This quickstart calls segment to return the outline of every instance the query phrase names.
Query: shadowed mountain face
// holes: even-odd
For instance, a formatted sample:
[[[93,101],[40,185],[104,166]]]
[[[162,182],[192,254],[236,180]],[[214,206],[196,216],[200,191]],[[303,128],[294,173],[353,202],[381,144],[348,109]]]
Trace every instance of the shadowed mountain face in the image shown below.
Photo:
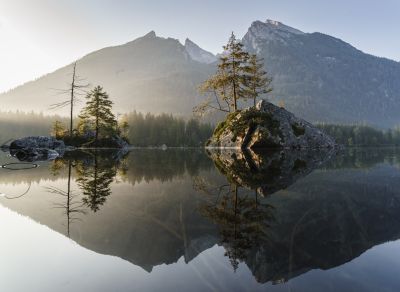
[[[216,152],[209,154],[212,160],[200,151],[133,151],[126,156],[100,152],[74,153],[34,169],[21,172],[26,174],[25,179],[18,180],[19,172],[0,169],[0,191],[7,196],[0,198],[1,204],[71,238],[79,244],[96,252],[120,257],[149,271],[156,265],[176,263],[182,256],[187,263],[204,251],[217,244],[223,246],[234,271],[242,263],[246,264],[258,282],[277,282],[295,277],[312,269],[328,269],[339,266],[357,257],[373,246],[400,238],[400,174],[398,170],[400,153],[394,149],[368,150],[352,149],[339,154],[327,153],[264,153]],[[29,193],[17,199],[10,199],[26,188],[30,184]],[[2,164],[11,158],[2,158]]]
[[[242,39],[247,51],[255,52],[265,60],[267,70],[273,78],[273,92],[268,98],[275,103],[284,100],[286,108],[298,116],[312,122],[326,122],[343,123],[364,122],[383,127],[390,127],[399,124],[398,113],[400,109],[400,63],[390,60],[369,55],[336,38],[319,33],[305,33],[277,22],[269,20],[265,22],[255,21]],[[197,92],[197,86],[215,71],[215,56],[205,51],[188,39],[184,46],[174,39],[157,37],[153,31],[145,36],[123,45],[101,49],[78,60],[77,73],[93,85],[101,84],[115,102],[115,109],[120,112],[135,110],[157,113],[166,112],[189,116],[192,112],[192,108],[202,99]],[[72,64],[1,95],[0,100],[3,107],[11,110],[44,111],[52,104],[63,99],[53,88],[64,89],[70,78]]]
[[[320,33],[304,33],[274,21],[268,20],[265,22],[257,21],[253,23],[244,37],[243,42],[248,51],[256,53],[265,60],[268,70],[274,79],[273,83],[274,91],[272,95],[275,102],[281,100],[285,102],[285,107],[305,119],[311,121],[351,123],[356,122],[367,122],[374,125],[389,127],[399,122],[398,113],[400,109],[400,63],[366,54],[339,39]]]

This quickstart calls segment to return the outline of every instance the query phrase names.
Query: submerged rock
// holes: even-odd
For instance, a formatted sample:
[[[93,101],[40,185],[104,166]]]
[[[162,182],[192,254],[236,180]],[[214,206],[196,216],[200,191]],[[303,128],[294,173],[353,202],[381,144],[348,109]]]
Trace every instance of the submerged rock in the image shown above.
[[[216,128],[212,137],[207,143],[207,147],[214,148],[258,149],[263,148],[294,149],[306,149],[333,148],[337,146],[335,140],[308,122],[295,116],[291,113],[262,99],[255,107],[249,108],[229,114],[225,121],[221,122]]]

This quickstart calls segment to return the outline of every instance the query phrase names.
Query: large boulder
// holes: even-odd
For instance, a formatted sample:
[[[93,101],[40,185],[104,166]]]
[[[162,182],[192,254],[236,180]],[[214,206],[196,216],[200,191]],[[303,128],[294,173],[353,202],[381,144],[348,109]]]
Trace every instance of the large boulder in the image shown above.
[[[40,136],[32,136],[30,137],[26,137],[15,140],[10,144],[9,149],[10,154],[15,157],[21,161],[30,161],[28,162],[39,161],[52,160],[58,157],[63,155],[66,148],[64,142],[56,139],[54,137]]]
[[[61,149],[65,149],[65,145],[63,141],[55,139],[54,137],[42,136],[29,136],[31,137],[26,137],[15,140],[10,144],[10,150],[23,149],[49,149],[54,150]]]
[[[247,149],[275,148],[282,149],[310,149],[333,148],[337,146],[335,140],[308,122],[295,116],[291,113],[264,100],[262,100],[254,107],[249,108],[229,114],[225,121],[221,122],[216,128],[211,138],[207,144],[207,148],[224,148]]]

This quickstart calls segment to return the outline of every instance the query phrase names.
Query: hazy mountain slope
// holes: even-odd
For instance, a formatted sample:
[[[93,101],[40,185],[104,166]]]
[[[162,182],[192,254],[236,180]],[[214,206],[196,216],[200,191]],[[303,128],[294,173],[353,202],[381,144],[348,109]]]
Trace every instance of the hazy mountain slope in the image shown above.
[[[217,61],[217,57],[211,53],[201,48],[196,44],[191,41],[188,37],[185,41],[185,48],[191,58],[192,59],[199,62],[209,64],[213,63]]]
[[[78,60],[77,71],[79,75],[86,78],[93,85],[101,84],[115,102],[115,109],[122,112],[135,109],[140,111],[167,112],[182,114],[190,113],[194,105],[198,102],[196,88],[199,83],[205,79],[212,71],[212,66],[195,61],[191,59],[184,46],[174,39],[157,37],[153,31],[145,36],[120,46],[105,48],[90,54]],[[43,77],[37,80],[23,85],[7,93],[0,96],[2,108],[13,109],[43,111],[48,109],[49,105],[63,99],[52,88],[65,88],[71,77],[72,65],[69,65]]]
[[[364,121],[378,126],[392,126],[400,122],[399,114],[400,108],[400,63],[366,54],[338,39],[319,33],[304,33],[274,21],[268,20],[264,22],[257,21],[253,23],[244,37],[243,42],[249,51],[256,52],[264,59],[268,70],[274,78],[273,84],[274,90],[272,96],[274,101],[284,100],[287,108],[303,118],[313,121],[338,122],[344,123]]]
[[[273,78],[274,91],[269,97],[274,103],[283,100],[286,108],[300,117],[313,122],[354,123],[364,122],[381,127],[391,127],[400,123],[400,63],[366,54],[338,39],[319,33],[305,33],[275,21],[269,20],[265,22],[257,21],[253,23],[244,37],[243,41],[247,50],[257,53],[264,58],[269,72]],[[146,112],[167,112],[184,115],[190,115],[194,105],[200,101],[196,87],[215,70],[214,56],[189,40],[183,45],[176,40],[160,38],[153,31],[147,35],[124,45],[106,48],[89,54],[78,61],[78,73],[94,85],[100,84],[108,91],[115,102],[116,112],[124,112],[134,109]],[[7,93],[0,95],[0,101],[3,109],[46,111],[51,104],[61,100],[52,88],[64,88],[69,80],[72,69],[70,65],[29,83],[23,85]]]

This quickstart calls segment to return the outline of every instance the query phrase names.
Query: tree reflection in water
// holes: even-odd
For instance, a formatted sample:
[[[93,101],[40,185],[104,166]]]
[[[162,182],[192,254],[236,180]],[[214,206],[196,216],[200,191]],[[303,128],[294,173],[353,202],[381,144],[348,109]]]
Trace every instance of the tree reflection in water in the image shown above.
[[[108,196],[111,195],[111,190],[110,186],[116,176],[117,172],[115,165],[110,164],[106,159],[101,159],[98,154],[98,151],[94,151],[89,164],[87,161],[79,161],[77,164],[76,169],[78,177],[77,182],[83,194],[82,202],[94,212],[97,212],[106,201]]]
[[[52,186],[46,187],[47,191],[53,194],[61,196],[65,198],[65,202],[53,204],[55,208],[62,209],[64,210],[63,214],[65,214],[66,218],[67,236],[70,237],[70,232],[71,224],[76,221],[80,221],[79,214],[86,214],[85,210],[83,209],[83,205],[81,201],[77,199],[78,195],[71,187],[72,172],[73,162],[70,160],[59,160],[54,162],[51,168],[53,175],[58,175],[60,170],[64,167],[67,162],[68,166],[68,170],[67,187],[66,191],[56,187]]]
[[[252,151],[238,151],[226,149],[222,150],[209,150],[208,153],[220,173],[224,175],[228,183],[223,185],[215,185],[201,177],[194,178],[194,188],[207,195],[207,202],[200,209],[201,213],[217,225],[221,238],[221,244],[225,247],[226,253],[235,271],[238,267],[238,263],[246,259],[251,250],[256,250],[269,242],[269,229],[274,221],[274,207],[262,198],[286,188],[292,184],[299,178],[308,174],[319,165],[330,158],[333,153],[329,152],[311,153],[303,152],[294,154],[286,151],[270,151],[266,153],[256,153]]]
[[[68,155],[53,161],[50,167],[51,172],[54,176],[58,176],[63,169],[67,169],[67,184],[65,190],[54,186],[45,187],[48,192],[65,198],[65,201],[61,202],[53,203],[54,208],[63,209],[66,219],[67,235],[70,237],[71,224],[76,221],[80,221],[80,215],[84,215],[88,212],[84,209],[88,208],[94,212],[99,211],[101,206],[106,202],[108,196],[111,195],[111,184],[114,180],[118,170],[121,156],[113,155],[109,152],[104,153],[99,151],[74,151]],[[73,175],[71,170],[75,169],[76,177],[75,181],[80,190],[72,190]],[[125,170],[125,165],[121,168]],[[115,161],[113,158],[117,158]]]
[[[238,267],[240,261],[244,261],[248,251],[262,242],[268,240],[268,230],[269,224],[273,219],[273,208],[270,204],[264,203],[259,200],[257,192],[248,192],[238,193],[244,189],[234,183],[218,186],[217,187],[209,185],[206,181],[201,178],[195,178],[194,183],[195,190],[202,192],[207,195],[207,202],[200,207],[200,211],[202,215],[208,218],[217,225],[221,237],[220,242],[225,248],[225,257],[227,255],[235,272]]]

